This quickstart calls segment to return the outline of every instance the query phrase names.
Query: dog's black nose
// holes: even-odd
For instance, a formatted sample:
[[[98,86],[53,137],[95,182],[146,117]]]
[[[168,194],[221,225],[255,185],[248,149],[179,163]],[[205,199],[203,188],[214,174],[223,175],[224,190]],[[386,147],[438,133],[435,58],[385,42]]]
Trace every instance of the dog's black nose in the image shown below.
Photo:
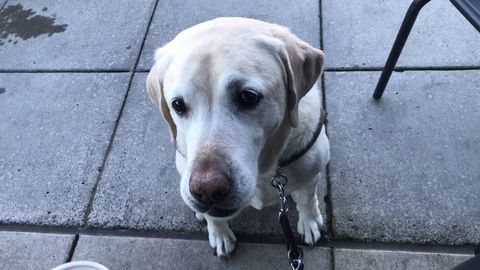
[[[223,201],[227,196],[231,189],[231,180],[225,171],[221,169],[221,166],[211,166],[217,162],[207,161],[200,161],[198,165],[193,167],[189,185],[190,192],[195,199],[204,204],[217,204]]]
[[[221,174],[215,173],[193,173],[191,177],[189,186],[191,195],[200,202],[206,204],[214,204],[219,203],[223,201],[230,191],[230,180],[226,177]]]

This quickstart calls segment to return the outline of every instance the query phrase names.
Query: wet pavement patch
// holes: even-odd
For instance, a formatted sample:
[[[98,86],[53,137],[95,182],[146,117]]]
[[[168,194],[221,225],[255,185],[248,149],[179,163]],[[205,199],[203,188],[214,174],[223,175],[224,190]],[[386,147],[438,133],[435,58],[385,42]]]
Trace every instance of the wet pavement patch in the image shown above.
[[[13,39],[16,37],[26,40],[31,38],[35,38],[41,35],[45,35],[51,36],[56,33],[60,33],[66,31],[67,24],[55,25],[55,16],[50,17],[36,14],[36,12],[31,9],[24,9],[23,5],[19,4],[5,7],[4,9],[0,11],[0,46],[8,42],[12,42],[16,45],[17,41]],[[42,10],[43,12],[48,10],[45,6]]]

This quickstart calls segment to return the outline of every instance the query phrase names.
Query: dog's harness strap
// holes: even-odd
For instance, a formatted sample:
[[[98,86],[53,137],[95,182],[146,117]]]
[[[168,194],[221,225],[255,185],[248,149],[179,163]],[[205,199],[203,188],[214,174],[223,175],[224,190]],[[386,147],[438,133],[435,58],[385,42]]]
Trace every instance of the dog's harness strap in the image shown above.
[[[303,270],[304,266],[303,261],[303,253],[302,249],[298,246],[292,231],[290,225],[288,217],[288,209],[286,205],[286,196],[284,190],[284,186],[287,184],[288,180],[281,172],[279,167],[273,177],[272,176],[271,182],[272,186],[276,188],[280,199],[281,205],[278,219],[286,239],[287,244],[288,256],[290,264],[293,270]]]
[[[325,120],[326,114],[326,113],[323,109],[319,109],[321,110],[320,115],[320,119],[314,132],[312,138],[306,146],[302,149],[296,152],[296,153],[289,157],[285,159],[281,159],[279,162],[279,167],[284,167],[295,161],[301,157],[311,148],[318,138],[320,134]]]

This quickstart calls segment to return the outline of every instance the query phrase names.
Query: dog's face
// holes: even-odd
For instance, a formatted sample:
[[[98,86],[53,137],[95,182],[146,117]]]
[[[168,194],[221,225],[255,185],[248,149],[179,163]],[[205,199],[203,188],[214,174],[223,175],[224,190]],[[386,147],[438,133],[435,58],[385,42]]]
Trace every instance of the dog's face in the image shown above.
[[[147,79],[147,87],[152,98],[159,106],[169,126],[172,139],[185,159],[181,175],[181,194],[185,202],[197,212],[207,212],[210,216],[223,217],[231,215],[247,205],[253,196],[258,176],[273,169],[284,147],[291,128],[296,126],[298,119],[298,102],[314,84],[323,67],[323,54],[300,40],[283,27],[252,20],[237,18],[222,18],[200,24],[182,32],[173,41],[156,51],[156,62]]]

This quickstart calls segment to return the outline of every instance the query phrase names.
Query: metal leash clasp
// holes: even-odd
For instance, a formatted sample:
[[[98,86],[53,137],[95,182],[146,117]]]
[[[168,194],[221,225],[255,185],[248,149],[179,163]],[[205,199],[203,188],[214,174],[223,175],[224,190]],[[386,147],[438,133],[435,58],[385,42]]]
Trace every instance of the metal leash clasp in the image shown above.
[[[288,213],[287,203],[285,193],[284,187],[288,182],[288,178],[280,172],[280,168],[277,168],[275,174],[271,180],[271,184],[277,191],[280,201],[281,205],[279,215],[279,222],[281,226],[287,241],[288,257],[290,265],[293,270],[303,270],[304,266],[303,261],[303,252],[297,244],[295,240],[292,232],[290,226],[287,213]]]
[[[293,248],[288,251],[288,256],[290,263],[291,266],[293,270],[303,270],[304,266],[303,261],[303,252],[299,247],[297,251],[298,252],[293,252]]]
[[[286,199],[284,186],[288,183],[288,180],[286,176],[281,173],[280,168],[277,168],[275,174],[271,179],[271,185],[278,190],[277,191],[277,192],[280,198],[281,204],[280,212],[287,213],[288,209],[286,205]]]

